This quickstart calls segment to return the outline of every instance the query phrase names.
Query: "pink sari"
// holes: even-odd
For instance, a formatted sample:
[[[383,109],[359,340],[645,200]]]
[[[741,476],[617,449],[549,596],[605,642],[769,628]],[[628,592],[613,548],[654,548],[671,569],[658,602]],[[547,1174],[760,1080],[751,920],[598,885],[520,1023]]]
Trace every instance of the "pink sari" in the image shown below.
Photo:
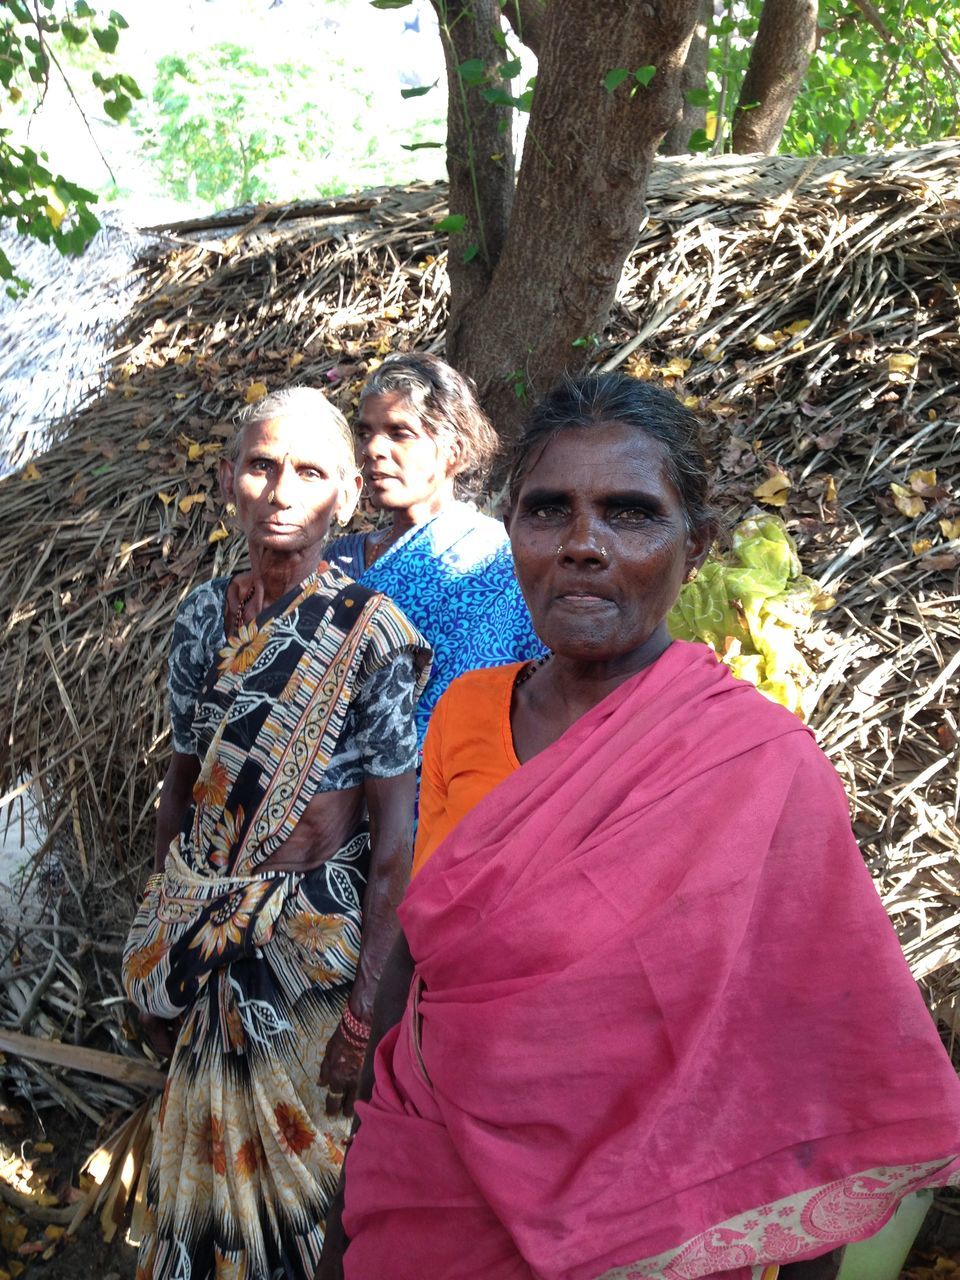
[[[701,646],[674,643],[656,664],[629,681],[493,792],[452,833],[414,881],[400,915],[418,969],[406,1015],[378,1052],[376,1089],[347,1162],[348,1279],[571,1280],[774,1276],[777,1264],[819,1254],[877,1231],[905,1192],[960,1180],[960,1087],[850,832],[846,800],[835,774],[800,721],[735,679]]]

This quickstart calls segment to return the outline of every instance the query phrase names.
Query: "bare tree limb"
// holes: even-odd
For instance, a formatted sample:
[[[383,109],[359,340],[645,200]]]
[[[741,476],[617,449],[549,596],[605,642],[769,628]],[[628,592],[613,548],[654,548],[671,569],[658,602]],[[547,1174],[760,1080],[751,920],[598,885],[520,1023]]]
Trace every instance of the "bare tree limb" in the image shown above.
[[[504,244],[511,213],[515,182],[515,165],[512,132],[513,107],[507,102],[488,101],[486,92],[503,86],[498,70],[504,54],[495,37],[501,32],[500,7],[496,0],[432,0],[438,18],[445,59],[448,87],[447,161],[449,181],[449,211],[466,219],[462,230],[451,233],[447,266],[451,284],[451,303],[447,334],[456,334],[463,312],[486,289]],[[482,73],[466,75],[461,70],[465,63],[482,64]]]
[[[539,58],[542,45],[542,36],[547,0],[507,0],[503,7],[503,13],[518,39]]]
[[[713,0],[701,0],[700,11],[688,51],[681,78],[681,89],[685,96],[689,91],[705,89],[708,65],[709,41],[713,18]],[[706,106],[693,106],[684,97],[680,117],[667,132],[661,145],[661,152],[668,155],[685,154],[689,149],[689,139],[696,130],[706,128]]]
[[[738,153],[771,153],[775,151],[806,72],[817,41],[817,0],[765,0],[749,65],[742,84],[734,119],[732,150]]]

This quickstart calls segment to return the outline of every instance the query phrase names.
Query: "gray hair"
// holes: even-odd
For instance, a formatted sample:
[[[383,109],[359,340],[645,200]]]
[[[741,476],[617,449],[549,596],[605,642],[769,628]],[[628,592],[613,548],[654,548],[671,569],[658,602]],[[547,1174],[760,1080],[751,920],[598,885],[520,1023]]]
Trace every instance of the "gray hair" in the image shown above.
[[[294,419],[329,428],[329,435],[334,447],[337,474],[343,479],[356,474],[355,451],[353,436],[344,416],[319,389],[302,386],[296,386],[273,392],[241,411],[236,420],[236,430],[226,455],[234,464],[238,461],[246,433],[251,428],[278,419]]]

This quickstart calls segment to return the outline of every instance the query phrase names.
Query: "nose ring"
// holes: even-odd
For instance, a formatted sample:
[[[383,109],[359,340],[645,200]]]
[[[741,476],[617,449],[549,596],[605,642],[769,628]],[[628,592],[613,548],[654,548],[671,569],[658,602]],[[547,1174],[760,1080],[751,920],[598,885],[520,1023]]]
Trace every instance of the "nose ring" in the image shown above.
[[[563,544],[559,544],[556,550],[556,556],[559,558],[563,551]]]
[[[599,549],[600,555],[603,560],[607,560],[607,552],[605,546],[601,546]]]

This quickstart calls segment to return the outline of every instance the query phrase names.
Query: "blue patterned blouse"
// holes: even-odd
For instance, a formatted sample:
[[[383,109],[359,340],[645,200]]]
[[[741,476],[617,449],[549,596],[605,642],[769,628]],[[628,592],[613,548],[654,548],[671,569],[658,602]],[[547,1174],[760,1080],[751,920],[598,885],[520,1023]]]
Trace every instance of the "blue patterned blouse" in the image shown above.
[[[323,555],[345,574],[390,597],[429,641],[434,651],[433,670],[415,711],[420,748],[433,707],[452,680],[466,671],[535,658],[544,654],[544,646],[535,633],[515,576],[509,542],[503,525],[465,503],[455,502],[427,523],[410,530],[368,568],[364,570],[363,534],[350,534],[330,542]]]

